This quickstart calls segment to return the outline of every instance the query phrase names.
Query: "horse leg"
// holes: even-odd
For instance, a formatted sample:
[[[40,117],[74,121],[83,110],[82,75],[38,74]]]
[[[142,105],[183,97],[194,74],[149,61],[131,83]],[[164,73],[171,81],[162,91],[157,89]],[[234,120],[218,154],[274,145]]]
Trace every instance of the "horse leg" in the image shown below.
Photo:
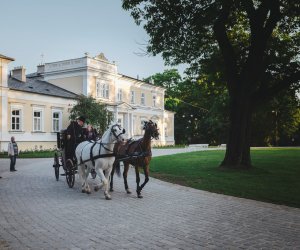
[[[137,187],[136,190],[138,198],[143,198],[141,194],[141,190],[139,185],[140,181],[140,178],[138,166],[135,166],[136,180]]]
[[[82,193],[85,193],[86,192],[85,187],[85,180],[84,182],[85,178],[84,176],[85,172],[83,168],[83,165],[79,164],[81,165],[78,165],[78,173],[80,177],[81,181],[81,189]]]
[[[146,165],[144,168],[144,172],[145,178],[144,182],[141,186],[140,189],[141,191],[149,180],[149,165]]]
[[[86,165],[84,165],[85,180],[86,193],[89,194],[91,194],[91,191],[89,186],[88,181],[87,181],[90,170],[88,166]]]
[[[96,192],[102,188],[103,184],[103,174],[102,170],[100,171],[98,166],[95,166],[95,171],[100,178],[100,184],[96,185],[94,188],[94,189]]]
[[[111,175],[112,169],[112,165],[110,168],[105,171],[105,179],[104,186],[105,184],[104,189],[104,193],[106,200],[111,200],[111,196],[108,192],[109,186],[109,179]]]
[[[110,192],[111,192],[115,191],[113,189],[113,177],[115,170],[115,166],[113,163],[113,167],[111,172],[110,183]]]
[[[128,186],[127,179],[129,167],[129,163],[125,163],[124,161],[124,166],[123,177],[125,189],[127,193],[127,194],[131,194],[131,192]]]
[[[104,194],[106,199],[109,200],[111,199],[110,195],[108,193],[108,182],[104,174],[102,169],[98,167],[95,168],[97,169],[95,169],[97,173],[100,177],[102,181],[102,185],[101,186],[103,185],[104,187],[104,191],[105,189]],[[107,169],[106,174],[108,174],[108,171],[110,175],[111,169],[109,172]],[[96,191],[96,186],[95,189]]]
[[[143,198],[143,195],[142,197],[141,192],[143,188],[149,180],[149,165],[145,165],[147,166],[144,166],[143,170],[144,168],[144,171],[145,179],[143,183],[140,187],[139,186],[137,192],[138,194],[138,198]]]

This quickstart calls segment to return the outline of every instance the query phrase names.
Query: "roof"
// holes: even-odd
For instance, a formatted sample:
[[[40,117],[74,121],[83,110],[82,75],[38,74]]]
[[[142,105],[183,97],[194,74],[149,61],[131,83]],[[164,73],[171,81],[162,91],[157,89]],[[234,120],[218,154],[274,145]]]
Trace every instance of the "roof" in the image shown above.
[[[13,90],[22,91],[38,94],[41,94],[51,96],[66,98],[70,99],[74,99],[79,96],[78,95],[74,93],[59,87],[50,83],[46,81],[41,80],[37,77],[27,78],[25,83],[19,80],[12,77],[8,77],[8,88]]]
[[[0,58],[12,61],[16,60],[15,59],[5,56],[1,54],[0,53]]]
[[[120,74],[122,77],[137,81],[141,83],[145,84],[152,87],[164,89],[167,89],[165,88],[164,87],[149,83],[139,79],[129,76],[122,74]]]

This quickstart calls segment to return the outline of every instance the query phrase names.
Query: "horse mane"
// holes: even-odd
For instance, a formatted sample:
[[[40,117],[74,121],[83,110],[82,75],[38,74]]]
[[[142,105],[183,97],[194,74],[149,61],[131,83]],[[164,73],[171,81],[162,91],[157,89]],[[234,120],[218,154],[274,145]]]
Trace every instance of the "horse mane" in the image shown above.
[[[102,142],[103,142],[103,137],[104,139],[106,135],[107,137],[107,134],[111,132],[111,127],[114,125],[110,125],[106,131],[104,133],[99,141]]]

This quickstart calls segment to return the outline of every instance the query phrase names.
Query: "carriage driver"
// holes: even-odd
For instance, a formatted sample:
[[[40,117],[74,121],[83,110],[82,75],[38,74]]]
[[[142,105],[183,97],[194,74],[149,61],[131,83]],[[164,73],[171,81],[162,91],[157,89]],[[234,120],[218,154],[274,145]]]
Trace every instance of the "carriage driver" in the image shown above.
[[[67,137],[67,147],[68,149],[66,153],[67,153],[67,159],[73,159],[75,155],[75,150],[78,144],[82,142],[84,139],[84,132],[83,128],[82,128],[85,122],[85,118],[86,117],[80,116],[75,120],[77,121],[72,121],[69,126],[68,126],[66,131]]]

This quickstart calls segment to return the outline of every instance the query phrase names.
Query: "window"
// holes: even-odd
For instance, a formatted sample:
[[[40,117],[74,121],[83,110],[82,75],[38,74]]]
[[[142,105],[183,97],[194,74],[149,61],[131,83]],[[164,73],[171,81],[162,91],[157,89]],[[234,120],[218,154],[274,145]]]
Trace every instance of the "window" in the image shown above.
[[[109,84],[104,82],[103,80],[97,80],[96,83],[96,97],[105,98],[105,99],[109,99]]]
[[[22,110],[20,109],[12,108],[11,115],[11,130],[14,131],[21,131],[21,120]]]
[[[60,111],[52,111],[52,131],[55,132],[59,132],[61,130],[62,124],[62,112]]]
[[[41,109],[33,109],[33,131],[35,132],[39,132],[43,131],[43,110]]]
[[[134,104],[135,102],[135,92],[133,91],[131,91],[131,104]]]
[[[153,107],[156,107],[156,95],[153,95],[152,97],[153,103]]]
[[[118,101],[122,101],[122,89],[118,89],[117,95],[117,99]]]
[[[109,99],[109,84],[107,83],[108,84],[104,84],[104,96],[103,94],[104,98]]]
[[[35,111],[34,114],[34,126],[33,131],[41,131],[41,115],[42,117],[41,111]]]
[[[145,105],[145,93],[141,93],[141,105]]]

